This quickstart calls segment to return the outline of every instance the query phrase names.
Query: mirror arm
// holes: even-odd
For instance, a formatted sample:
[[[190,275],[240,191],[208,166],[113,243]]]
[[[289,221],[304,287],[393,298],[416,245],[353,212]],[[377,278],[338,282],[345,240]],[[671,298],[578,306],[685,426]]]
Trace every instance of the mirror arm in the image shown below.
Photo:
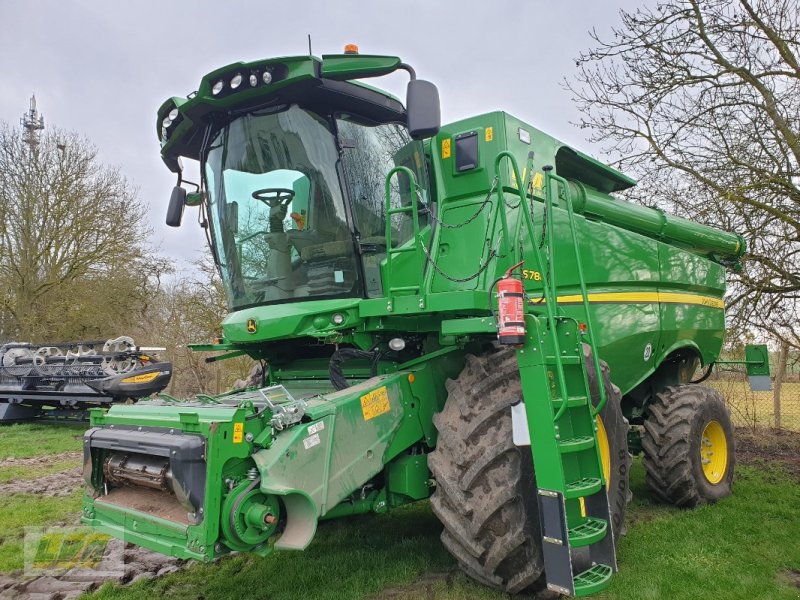
[[[409,65],[405,63],[402,63],[396,68],[404,70],[408,72],[411,80],[415,80],[416,78],[416,73],[414,69]]]
[[[200,185],[196,183],[186,180],[180,179],[179,177],[179,186],[182,182],[195,187],[197,192],[201,191],[200,190]]]

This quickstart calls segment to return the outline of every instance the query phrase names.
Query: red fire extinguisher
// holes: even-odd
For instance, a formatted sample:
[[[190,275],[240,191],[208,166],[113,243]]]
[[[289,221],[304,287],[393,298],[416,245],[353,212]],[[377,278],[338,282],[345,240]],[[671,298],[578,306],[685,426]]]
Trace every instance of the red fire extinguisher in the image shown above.
[[[520,346],[524,343],[525,335],[524,310],[524,300],[523,285],[521,279],[511,276],[512,272],[524,264],[520,262],[507,270],[502,278],[497,281],[498,315],[497,322],[499,343]]]

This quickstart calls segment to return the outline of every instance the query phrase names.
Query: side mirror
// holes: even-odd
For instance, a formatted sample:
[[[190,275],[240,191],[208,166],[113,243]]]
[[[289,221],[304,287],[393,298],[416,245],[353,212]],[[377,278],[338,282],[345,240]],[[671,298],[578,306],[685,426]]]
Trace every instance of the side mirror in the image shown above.
[[[186,197],[187,193],[185,189],[179,186],[175,186],[172,191],[169,203],[166,219],[166,224],[171,227],[179,227],[181,224],[183,214],[186,203]]]
[[[408,84],[406,101],[407,113],[407,123],[410,135],[413,139],[418,140],[434,136],[438,133],[441,123],[440,104],[438,90],[433,83],[413,78]]]

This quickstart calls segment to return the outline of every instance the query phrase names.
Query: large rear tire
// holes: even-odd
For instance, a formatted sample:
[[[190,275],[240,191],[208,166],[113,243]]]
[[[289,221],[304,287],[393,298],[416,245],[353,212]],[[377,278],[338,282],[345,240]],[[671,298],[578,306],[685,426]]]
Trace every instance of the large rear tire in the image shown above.
[[[714,389],[694,384],[668,387],[657,395],[648,407],[648,415],[645,420],[642,442],[647,483],[654,496],[662,502],[681,507],[693,507],[699,504],[717,501],[731,493],[735,464],[735,449],[734,434],[729,411],[721,394]]]
[[[534,468],[529,449],[516,447],[512,441],[511,406],[521,400],[521,387],[517,362],[514,350],[505,349],[479,357],[470,355],[458,379],[447,381],[448,399],[442,412],[433,417],[439,434],[436,450],[429,456],[429,465],[438,485],[431,501],[434,512],[443,524],[442,542],[468,576],[486,585],[512,594],[536,586],[544,570]],[[603,379],[608,401],[600,415],[608,443],[609,499],[615,535],[621,535],[628,498],[628,476],[630,461],[627,449],[627,424],[621,412],[619,390],[611,384],[607,366],[603,365]],[[599,394],[594,370],[590,365],[588,371],[594,404],[598,402]]]

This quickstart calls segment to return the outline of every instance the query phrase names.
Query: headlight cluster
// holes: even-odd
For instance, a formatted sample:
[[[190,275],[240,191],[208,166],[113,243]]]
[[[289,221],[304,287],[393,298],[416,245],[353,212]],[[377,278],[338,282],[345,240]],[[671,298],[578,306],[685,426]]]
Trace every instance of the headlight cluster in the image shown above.
[[[163,120],[161,125],[166,128],[169,128],[178,117],[179,115],[179,111],[177,107],[173,108]]]
[[[241,72],[236,72],[229,79],[225,78],[220,78],[213,83],[211,90],[213,96],[219,96],[225,90],[226,86],[233,90],[240,88],[245,80],[245,75]],[[257,71],[251,72],[247,78],[250,87],[256,87],[261,81],[265,84],[270,84],[273,80],[273,75],[271,71],[267,69],[261,72]]]

